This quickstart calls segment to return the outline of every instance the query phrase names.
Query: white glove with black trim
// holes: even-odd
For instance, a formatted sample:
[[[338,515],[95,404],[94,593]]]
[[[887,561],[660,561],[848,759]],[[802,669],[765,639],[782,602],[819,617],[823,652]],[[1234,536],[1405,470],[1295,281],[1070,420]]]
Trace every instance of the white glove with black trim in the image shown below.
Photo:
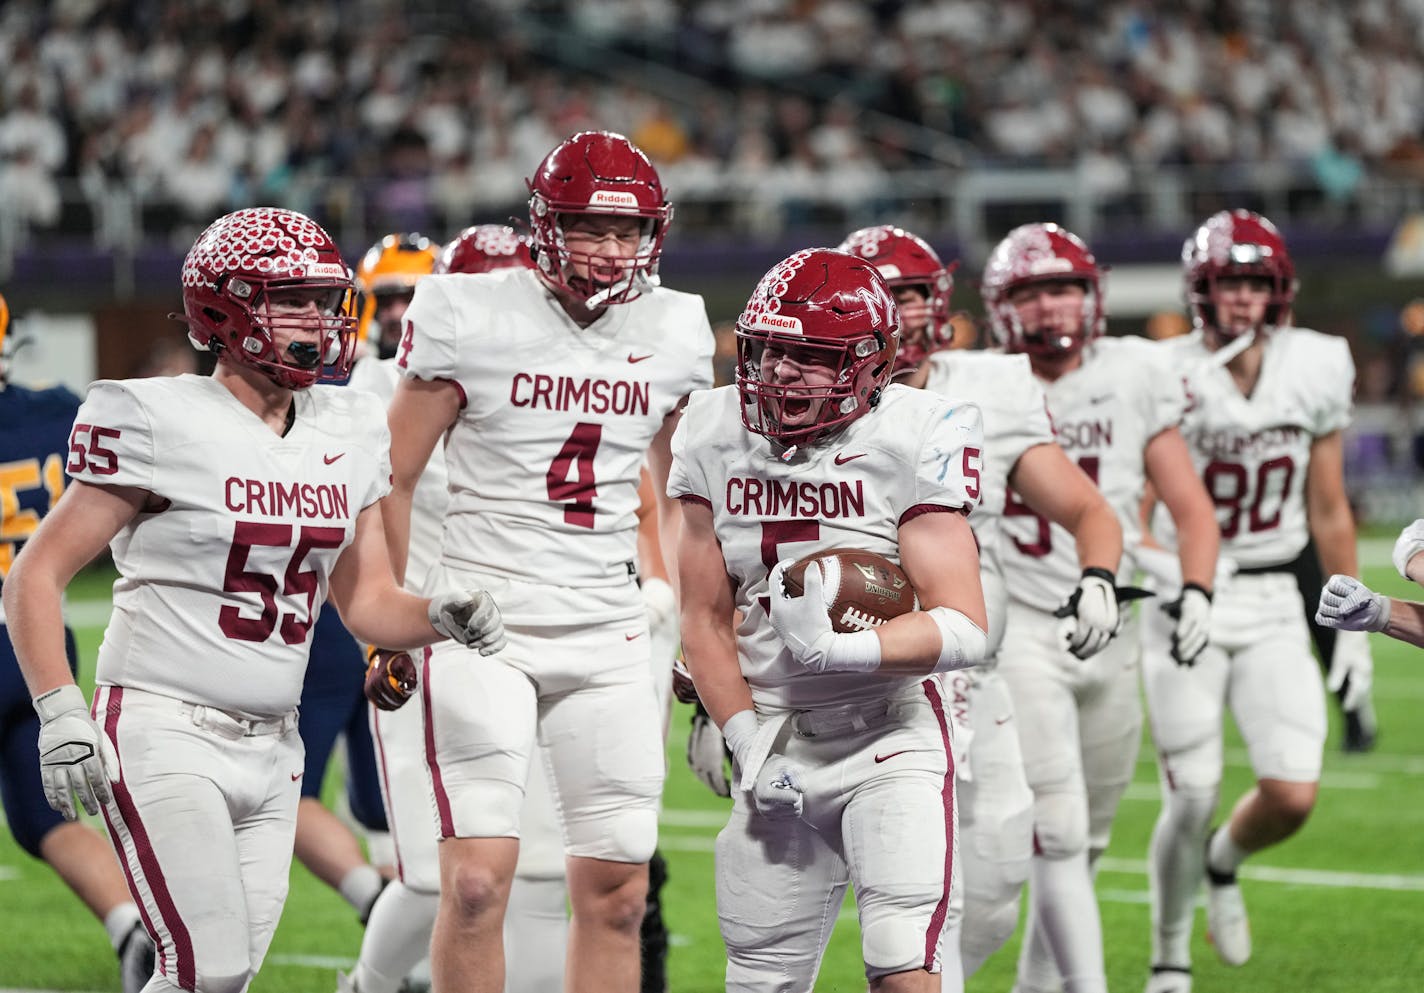
[[[1381,632],[1387,626],[1390,616],[1390,602],[1388,597],[1376,593],[1356,578],[1336,573],[1329,578],[1322,590],[1315,617],[1317,624],[1343,631],[1368,632]]]
[[[1212,601],[1212,593],[1196,583],[1189,583],[1184,586],[1178,599],[1162,606],[1163,611],[1176,620],[1171,640],[1171,656],[1178,665],[1192,667],[1209,642]]]
[[[1074,594],[1054,613],[1064,621],[1060,627],[1060,636],[1066,649],[1080,660],[1086,660],[1104,649],[1119,630],[1121,618],[1114,575],[1106,569],[1088,566],[1083,572]]]
[[[67,684],[35,697],[32,702],[41,722],[38,743],[42,784],[46,800],[52,808],[71,821],[77,818],[73,797],[76,792],[85,811],[94,816],[111,800],[110,782],[118,779],[120,774],[118,757],[111,743],[92,718],[82,691],[77,685]]]
[[[726,767],[726,745],[721,731],[704,708],[698,704],[692,718],[686,754],[688,765],[698,779],[718,796],[726,798],[731,797],[731,786]]]
[[[507,643],[500,613],[496,604],[487,592],[480,590],[466,591],[450,591],[436,595],[430,602],[427,614],[430,623],[437,632],[469,648],[475,649],[483,656],[493,655],[503,649]]]

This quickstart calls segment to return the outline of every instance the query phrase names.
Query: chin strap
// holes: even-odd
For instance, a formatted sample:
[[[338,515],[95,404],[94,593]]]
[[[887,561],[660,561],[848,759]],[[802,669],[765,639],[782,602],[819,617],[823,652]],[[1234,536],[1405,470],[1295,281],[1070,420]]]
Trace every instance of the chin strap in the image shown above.
[[[1253,329],[1241,334],[1211,354],[1211,362],[1218,366],[1224,366],[1251,346],[1256,339],[1257,331]]]
[[[636,288],[639,294],[647,292],[660,285],[660,277],[655,274],[650,274],[639,268],[629,276],[589,297],[585,301],[585,306],[590,310],[596,310],[612,297],[625,293],[629,289]]]

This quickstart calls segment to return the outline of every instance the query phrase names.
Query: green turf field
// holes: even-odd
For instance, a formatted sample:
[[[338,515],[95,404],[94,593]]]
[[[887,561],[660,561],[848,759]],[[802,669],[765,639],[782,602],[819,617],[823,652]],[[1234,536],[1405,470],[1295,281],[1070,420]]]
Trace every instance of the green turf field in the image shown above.
[[[1415,712],[1424,695],[1424,654],[1377,636],[1377,703],[1383,731],[1374,755],[1342,756],[1333,723],[1319,808],[1301,835],[1249,862],[1243,874],[1254,939],[1254,959],[1239,971],[1221,966],[1202,937],[1203,917],[1199,912],[1195,948],[1197,993],[1248,991],[1255,993],[1411,993],[1424,988],[1424,824],[1424,725]],[[0,989],[118,991],[115,961],[101,928],[45,866],[30,859],[0,830]],[[681,757],[690,707],[680,707],[668,749],[670,771],[661,836],[671,875],[664,903],[674,943],[670,965],[672,993],[709,993],[722,988],[722,948],[715,921],[711,848],[726,806],[692,778]],[[1099,879],[1109,983],[1114,991],[1140,991],[1147,967],[1146,844],[1159,803],[1151,749],[1145,746]],[[353,961],[361,938],[355,916],[342,899],[294,864],[285,915],[253,993],[330,993],[335,970]],[[833,937],[816,991],[863,991],[855,917],[848,912]],[[86,574],[70,591],[91,624],[79,630],[86,688],[101,632],[82,603],[107,597],[107,577]],[[970,991],[1007,991],[1011,985],[1017,939],[967,984]],[[1251,781],[1239,742],[1228,745],[1224,802],[1229,805]],[[1364,575],[1375,587],[1406,596],[1423,593],[1398,579],[1376,550]]]

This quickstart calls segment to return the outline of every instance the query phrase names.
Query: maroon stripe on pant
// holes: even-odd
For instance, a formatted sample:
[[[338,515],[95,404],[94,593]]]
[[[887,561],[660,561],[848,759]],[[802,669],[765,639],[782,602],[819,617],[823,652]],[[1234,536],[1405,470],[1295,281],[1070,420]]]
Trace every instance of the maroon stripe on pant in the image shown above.
[[[399,842],[393,810],[394,804],[390,800],[392,795],[382,735],[379,713],[374,707],[369,706],[369,721],[372,738],[376,748],[379,775],[381,780],[384,797],[387,801],[388,811],[388,831],[391,837],[396,860],[395,868],[398,880],[404,882]]]
[[[430,690],[430,662],[433,650],[427,646],[424,650],[423,656],[421,689],[424,720],[425,755],[432,782],[442,838],[453,837],[455,833],[448,795],[443,784],[443,779],[438,762],[434,738],[432,698]]]
[[[955,840],[954,833],[954,789],[956,773],[949,726],[938,685],[934,679],[924,679],[921,684],[937,718],[947,761],[947,769],[942,789],[946,843],[942,895],[935,908],[926,934],[924,968],[932,971],[936,960],[941,933],[944,927],[951,896]]]
[[[159,965],[164,975],[172,979],[175,971],[177,985],[186,991],[196,988],[196,962],[191,936],[177,909],[147,832],[131,793],[122,779],[122,764],[120,779],[111,784],[114,801],[124,830],[131,840],[146,883],[169,938],[168,947],[161,947]],[[117,727],[122,704],[123,688],[113,686],[108,693],[104,719],[105,733],[118,753]],[[126,857],[121,857],[120,862],[128,879],[129,887],[141,911],[146,927],[153,936],[160,937],[148,915],[145,901],[141,898]],[[169,971],[169,952],[176,961],[176,969]],[[114,824],[109,820],[109,828],[113,837],[119,837]]]

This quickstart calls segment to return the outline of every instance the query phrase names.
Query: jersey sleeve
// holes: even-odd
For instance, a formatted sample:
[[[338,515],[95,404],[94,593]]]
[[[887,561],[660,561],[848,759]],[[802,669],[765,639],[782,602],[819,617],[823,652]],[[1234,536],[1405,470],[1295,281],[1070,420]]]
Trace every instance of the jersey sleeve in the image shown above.
[[[1008,464],[1012,466],[1023,453],[1037,445],[1054,443],[1055,439],[1046,394],[1034,376],[1026,358],[1022,364],[1023,374],[1014,378],[1012,395],[1012,415],[1002,419],[1004,423],[990,426],[996,445],[1002,445],[1005,453],[1011,460]]]
[[[979,407],[971,403],[943,401],[935,405],[930,423],[924,431],[915,467],[913,499],[902,510],[902,514],[916,508],[941,507],[968,512],[978,504],[981,492],[981,476],[983,464],[983,440],[982,419]]]
[[[1169,349],[1158,343],[1145,341],[1134,343],[1134,350],[1140,354],[1140,373],[1141,395],[1140,399],[1145,438],[1151,439],[1166,429],[1180,426],[1187,410],[1187,394],[1182,374],[1173,368]]]
[[[688,498],[709,503],[711,497],[703,468],[695,459],[696,446],[689,442],[689,436],[706,412],[706,404],[698,402],[703,397],[694,396],[682,416],[674,432],[671,442],[672,463],[670,468],[667,486],[667,496],[674,498]]]
[[[696,346],[689,391],[710,389],[714,382],[713,358],[715,351],[715,337],[708,320],[705,307],[702,303],[701,297],[697,297],[698,305],[696,309],[696,317],[698,324],[696,331]]]
[[[1310,374],[1319,387],[1316,397],[1318,404],[1313,417],[1313,435],[1320,437],[1345,428],[1352,421],[1355,368],[1347,340],[1338,337],[1322,336],[1323,354],[1317,368],[1302,371]]]
[[[446,282],[453,277],[431,276],[417,282],[412,301],[403,319],[403,334],[397,350],[397,366],[404,377],[426,380],[458,379],[457,325],[455,308]]]
[[[76,415],[69,442],[69,458],[65,470],[72,478],[93,484],[136,487],[152,491],[154,483],[154,456],[156,448],[152,419],[142,400],[123,383],[101,380],[92,384]]]
[[[384,410],[378,397],[370,393],[370,402],[367,406],[368,435],[371,441],[375,469],[361,504],[363,509],[377,502],[392,491],[392,473],[390,455],[390,434]]]

